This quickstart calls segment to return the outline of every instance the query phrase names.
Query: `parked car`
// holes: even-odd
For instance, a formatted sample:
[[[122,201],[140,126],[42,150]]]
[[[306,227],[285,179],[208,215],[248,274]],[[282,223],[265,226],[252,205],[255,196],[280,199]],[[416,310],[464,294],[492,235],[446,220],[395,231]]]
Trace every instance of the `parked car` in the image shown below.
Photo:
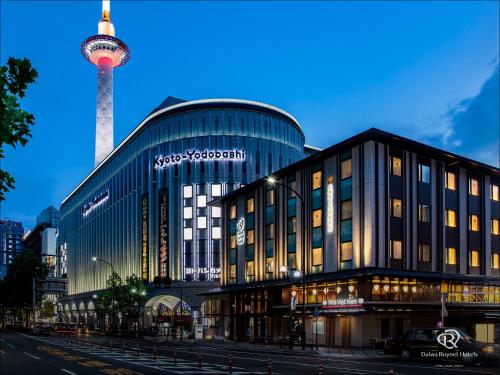
[[[51,323],[41,322],[39,323],[37,323],[33,328],[33,334],[38,335],[50,335],[51,331],[53,330],[53,326]]]
[[[458,328],[450,327],[417,327],[409,329],[402,337],[389,337],[384,340],[384,354],[395,354],[400,356],[402,360],[420,359],[449,360],[458,360],[465,364],[472,364],[481,359],[498,359],[498,347],[475,341],[473,338]]]
[[[75,335],[78,334],[78,328],[76,324],[74,323],[56,323],[54,327],[54,332],[57,334],[71,335]]]

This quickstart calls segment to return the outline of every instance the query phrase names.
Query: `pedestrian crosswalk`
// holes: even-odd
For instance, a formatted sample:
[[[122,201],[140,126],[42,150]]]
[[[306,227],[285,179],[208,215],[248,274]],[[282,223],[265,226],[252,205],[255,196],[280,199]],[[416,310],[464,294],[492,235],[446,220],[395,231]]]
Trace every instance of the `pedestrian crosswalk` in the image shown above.
[[[58,338],[50,337],[38,337],[37,340],[42,341],[48,344],[56,345],[95,356],[132,364],[138,366],[161,370],[174,374],[190,374],[194,375],[209,374],[228,374],[228,365],[204,362],[200,368],[198,361],[188,360],[176,358],[174,363],[173,357],[168,357],[164,355],[157,355],[155,360],[152,353],[141,351],[137,352],[136,348],[126,348],[124,352],[123,347],[117,347],[111,348],[105,345],[91,345],[87,343],[72,341],[64,341]],[[231,373],[235,375],[247,375],[254,374],[257,372],[241,368],[231,366]]]

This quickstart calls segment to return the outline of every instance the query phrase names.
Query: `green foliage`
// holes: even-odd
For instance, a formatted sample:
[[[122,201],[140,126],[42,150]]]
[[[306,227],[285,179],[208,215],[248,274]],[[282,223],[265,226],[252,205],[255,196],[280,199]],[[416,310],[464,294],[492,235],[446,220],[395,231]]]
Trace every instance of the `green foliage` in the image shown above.
[[[40,310],[40,317],[43,318],[53,318],[54,316],[55,309],[55,305],[52,301],[48,300],[46,300],[42,302]]]
[[[19,144],[24,147],[31,136],[31,126],[35,123],[34,115],[22,109],[20,105],[20,99],[24,98],[28,86],[35,81],[38,76],[37,71],[32,67],[31,63],[27,58],[19,59],[10,57],[6,65],[0,68],[0,88],[1,92],[0,113],[1,118],[0,127],[0,160],[6,157],[4,147],[8,145],[15,148]],[[5,200],[5,193],[14,188],[15,179],[7,172],[0,169],[0,201]]]

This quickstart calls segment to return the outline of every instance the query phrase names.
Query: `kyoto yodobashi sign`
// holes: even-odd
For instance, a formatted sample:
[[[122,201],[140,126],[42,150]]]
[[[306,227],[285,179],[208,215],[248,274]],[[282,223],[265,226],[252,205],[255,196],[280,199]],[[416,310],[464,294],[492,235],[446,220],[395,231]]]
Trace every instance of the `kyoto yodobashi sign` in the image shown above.
[[[168,273],[168,197],[166,189],[161,189],[159,195],[159,261],[160,269],[159,275],[161,278],[165,278],[169,276]]]
[[[245,151],[236,149],[230,150],[217,150],[219,149],[211,150],[206,149],[204,150],[191,149],[185,151],[182,153],[173,153],[169,155],[160,155],[154,157],[154,168],[166,168],[172,165],[179,164],[184,161],[190,162],[203,161],[245,161]]]
[[[349,312],[364,311],[363,307],[364,299],[362,298],[340,298],[333,300],[327,300],[323,301],[323,305],[322,307],[323,311],[345,312]]]
[[[105,190],[98,194],[92,199],[87,203],[83,205],[82,210],[83,216],[85,217],[102,204],[109,199],[109,189],[105,189]]]
[[[148,193],[144,193],[142,197],[141,204],[141,269],[142,279],[145,281],[149,281],[149,233],[148,229],[149,221],[148,205],[149,201],[148,197]]]

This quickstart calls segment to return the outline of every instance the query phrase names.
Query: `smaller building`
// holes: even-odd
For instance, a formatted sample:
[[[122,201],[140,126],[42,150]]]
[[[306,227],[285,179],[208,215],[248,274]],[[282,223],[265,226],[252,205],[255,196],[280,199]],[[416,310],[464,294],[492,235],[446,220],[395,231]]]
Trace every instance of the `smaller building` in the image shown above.
[[[299,339],[305,324],[306,341],[328,346],[359,347],[382,341],[386,336],[399,335],[412,326],[434,325],[441,320],[442,297],[448,312],[444,324],[462,328],[480,341],[491,342],[500,339],[500,169],[376,129],[370,129],[278,171],[271,178],[263,178],[226,195],[213,204],[222,206],[223,230],[223,247],[221,287],[208,293],[202,311],[205,329],[234,340],[260,339],[273,340]]]
[[[13,260],[22,250],[22,238],[24,233],[24,229],[21,222],[19,222],[8,220],[0,220],[0,279],[4,278],[7,272],[8,266]]]

